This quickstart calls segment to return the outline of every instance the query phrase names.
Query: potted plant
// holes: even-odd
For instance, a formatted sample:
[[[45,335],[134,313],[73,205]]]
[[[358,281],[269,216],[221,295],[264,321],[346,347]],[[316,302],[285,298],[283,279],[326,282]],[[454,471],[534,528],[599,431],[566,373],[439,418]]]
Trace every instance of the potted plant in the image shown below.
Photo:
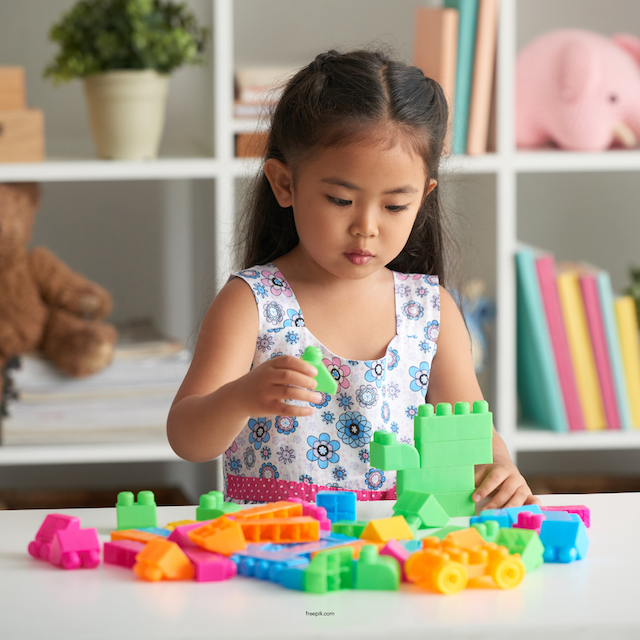
[[[166,0],[80,0],[50,30],[50,38],[60,46],[60,50],[43,74],[58,84],[77,78],[83,79],[88,105],[90,124],[99,157],[114,159],[147,159],[156,157],[163,129],[169,74],[181,65],[201,63],[209,31],[198,26],[197,20],[185,3]]]

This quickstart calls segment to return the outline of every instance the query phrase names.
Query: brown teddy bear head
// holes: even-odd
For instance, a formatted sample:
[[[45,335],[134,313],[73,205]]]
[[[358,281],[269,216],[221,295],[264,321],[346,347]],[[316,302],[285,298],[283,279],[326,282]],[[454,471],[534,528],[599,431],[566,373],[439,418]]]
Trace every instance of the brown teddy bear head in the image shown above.
[[[0,256],[4,257],[13,255],[17,252],[25,251],[32,235],[35,213],[39,207],[41,198],[39,186],[34,183],[16,183],[0,184]]]

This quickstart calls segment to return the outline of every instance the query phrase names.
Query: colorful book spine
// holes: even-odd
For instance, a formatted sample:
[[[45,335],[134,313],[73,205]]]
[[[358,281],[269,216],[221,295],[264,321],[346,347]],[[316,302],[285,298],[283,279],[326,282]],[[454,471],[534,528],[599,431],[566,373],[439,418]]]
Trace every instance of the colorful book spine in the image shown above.
[[[597,279],[602,317],[605,329],[611,367],[613,375],[621,425],[623,429],[628,430],[633,429],[633,422],[622,356],[619,334],[615,316],[613,292],[610,275],[605,271],[598,271]]]
[[[566,411],[569,429],[573,431],[585,430],[585,426],[568,344],[556,282],[556,270],[554,256],[548,253],[540,256],[536,259],[536,269],[548,328]]]
[[[588,270],[581,274],[579,279],[588,327],[602,398],[606,422],[609,429],[621,429],[620,421],[616,394],[604,325],[601,312],[601,307],[596,276],[593,271]]]
[[[517,384],[522,416],[525,423],[559,432],[566,432],[568,428],[567,416],[561,392],[558,374],[554,359],[550,337],[536,273],[534,252],[527,248],[516,252],[517,288]]]
[[[583,414],[587,430],[599,430],[607,427],[603,404],[587,322],[586,315],[580,288],[578,270],[571,268],[563,268],[559,266],[560,272],[557,277],[558,290],[571,357]]]
[[[635,308],[635,300],[630,296],[624,296],[615,300],[615,310],[620,340],[624,368],[626,377],[629,399],[631,407],[633,423],[635,428],[640,428],[640,341],[638,333],[638,325]]]
[[[456,79],[454,113],[453,120],[453,141],[452,148],[454,154],[464,154],[466,150],[470,99],[472,84],[478,8],[478,0],[444,0],[444,7],[458,9],[459,15],[458,48],[457,55]]]
[[[498,0],[479,0],[474,63],[469,112],[469,118],[467,144],[467,154],[472,155],[484,154],[487,150],[491,103],[494,79],[498,16]]]

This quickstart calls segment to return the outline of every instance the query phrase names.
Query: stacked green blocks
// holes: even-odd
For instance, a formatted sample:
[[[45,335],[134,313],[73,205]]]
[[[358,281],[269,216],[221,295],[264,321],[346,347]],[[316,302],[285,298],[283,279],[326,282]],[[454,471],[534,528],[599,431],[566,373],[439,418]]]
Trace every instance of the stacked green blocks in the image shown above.
[[[469,403],[463,402],[456,403],[454,411],[449,403],[439,403],[436,408],[429,404],[421,405],[414,421],[414,432],[415,446],[395,443],[395,434],[384,432],[376,432],[370,449],[371,465],[384,470],[397,470],[397,489],[398,503],[406,491],[434,496],[448,516],[467,516],[475,514],[475,506],[471,498],[475,488],[474,465],[492,463],[492,439],[493,431],[492,416],[485,401],[474,402],[472,412]],[[439,526],[425,521],[424,526]],[[409,453],[409,449],[415,450],[417,457]]]

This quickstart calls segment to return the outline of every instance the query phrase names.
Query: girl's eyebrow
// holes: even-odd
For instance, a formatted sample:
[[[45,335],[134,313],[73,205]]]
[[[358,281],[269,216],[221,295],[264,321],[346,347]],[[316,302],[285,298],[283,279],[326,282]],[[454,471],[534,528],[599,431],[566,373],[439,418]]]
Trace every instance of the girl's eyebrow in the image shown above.
[[[337,178],[324,178],[320,180],[323,183],[344,187],[344,188],[356,191],[362,191],[362,189],[351,183]],[[418,189],[411,185],[404,185],[394,189],[384,192],[383,195],[402,194],[413,194],[418,193]]]

